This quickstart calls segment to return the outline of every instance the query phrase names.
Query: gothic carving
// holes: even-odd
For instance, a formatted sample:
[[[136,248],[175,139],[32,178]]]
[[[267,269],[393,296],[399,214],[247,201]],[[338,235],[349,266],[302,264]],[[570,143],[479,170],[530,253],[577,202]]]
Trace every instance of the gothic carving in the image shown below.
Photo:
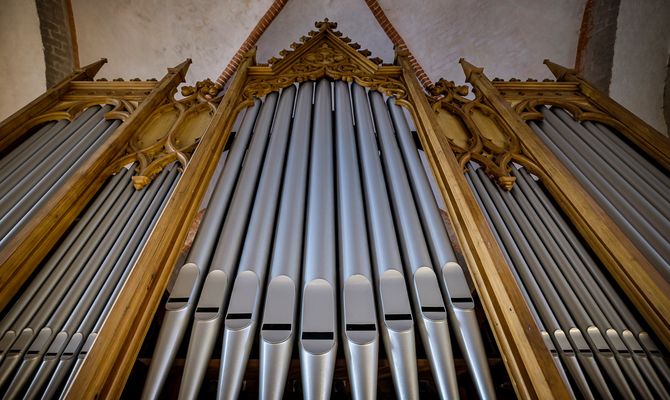
[[[469,161],[476,161],[484,168],[487,174],[494,177],[497,183],[506,190],[511,190],[516,178],[511,175],[510,162],[517,162],[526,166],[533,170],[537,170],[535,163],[524,155],[518,137],[508,129],[495,111],[481,98],[475,90],[475,100],[467,99],[468,87],[455,85],[453,81],[448,81],[441,79],[429,90],[432,96],[433,108],[438,115],[438,121],[444,126],[448,141],[458,160],[461,167],[465,169]]]
[[[406,87],[398,77],[400,73],[398,66],[380,66],[382,61],[378,58],[369,58],[370,52],[364,49],[336,30],[337,24],[326,20],[315,23],[317,30],[310,31],[307,36],[301,37],[300,42],[291,44],[291,50],[281,50],[280,58],[272,57],[267,64],[249,68],[249,78],[243,91],[243,96],[245,100],[263,96],[297,82],[319,79],[323,77],[357,83],[362,86],[377,90],[387,95],[402,99],[406,97]]]
[[[197,83],[195,87],[185,86],[181,89],[182,99],[177,100],[173,96],[163,105],[156,109],[138,130],[127,145],[126,154],[114,163],[119,166],[134,162],[138,163],[136,174],[132,179],[136,189],[143,189],[165,166],[177,160],[182,167],[186,166],[191,155],[208,126],[211,119],[221,98],[216,98],[209,100],[205,97],[214,85],[209,79]]]

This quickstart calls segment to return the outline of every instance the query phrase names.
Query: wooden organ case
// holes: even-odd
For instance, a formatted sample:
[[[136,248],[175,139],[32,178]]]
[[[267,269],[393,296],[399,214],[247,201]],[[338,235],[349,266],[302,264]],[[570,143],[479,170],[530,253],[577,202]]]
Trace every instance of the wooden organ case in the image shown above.
[[[16,185],[1,194],[9,223],[0,243],[0,275],[2,391],[9,397],[47,398],[192,397],[225,393],[224,397],[328,397],[509,397],[534,398],[667,397],[670,300],[668,225],[670,141],[568,69],[546,61],[558,81],[490,81],[479,68],[460,60],[475,97],[467,98],[467,88],[442,80],[427,91],[419,84],[407,53],[397,52],[395,64],[384,64],[325,21],[267,64],[257,64],[252,50],[221,94],[209,80],[182,89],[181,99],[174,96],[191,60],[172,68],[160,81],[92,81],[104,60],[79,70],[0,124],[1,175]],[[272,257],[291,247],[298,264],[284,271]],[[275,350],[273,338],[290,331],[287,350]],[[434,202],[440,197],[449,236]],[[50,143],[65,154],[57,157],[45,150]],[[288,287],[295,298],[272,297]],[[240,259],[264,261],[265,265],[244,265]],[[250,206],[267,192],[264,207]],[[289,312],[286,320],[265,317]],[[273,378],[268,366],[284,371]]]

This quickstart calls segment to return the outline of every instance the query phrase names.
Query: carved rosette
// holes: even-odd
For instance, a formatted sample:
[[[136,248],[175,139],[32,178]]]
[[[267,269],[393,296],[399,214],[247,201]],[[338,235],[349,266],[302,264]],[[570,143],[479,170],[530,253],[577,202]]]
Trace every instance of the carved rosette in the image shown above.
[[[301,37],[300,42],[291,45],[292,50],[283,50],[279,53],[282,58],[272,57],[266,65],[256,67],[257,75],[251,74],[243,91],[243,98],[248,101],[256,97],[261,97],[298,82],[317,80],[323,77],[357,83],[362,86],[379,91],[387,95],[402,99],[406,97],[406,89],[404,84],[399,78],[400,74],[396,67],[380,66],[382,60],[378,58],[370,58],[369,50],[361,50],[359,45],[335,30],[337,24],[327,20],[315,23],[317,30],[309,32],[307,36]],[[394,73],[388,73],[391,69]]]
[[[119,166],[126,165],[133,162],[137,162],[136,175],[132,178],[135,188],[139,190],[144,187],[169,164],[175,161],[179,162],[182,167],[186,166],[191,155],[209,124],[221,97],[208,100],[206,96],[215,84],[208,79],[197,83],[195,87],[189,86],[182,87],[181,91],[183,98],[178,100],[174,98],[174,94],[161,106],[154,111],[138,130],[128,144],[125,155],[115,161],[114,165]]]
[[[476,91],[474,100],[467,99],[468,87],[455,85],[453,81],[448,81],[441,79],[429,90],[432,96],[433,108],[437,114],[445,112],[458,118],[458,122],[451,129],[445,128],[446,137],[462,168],[467,168],[468,161],[474,161],[480,164],[488,175],[493,177],[498,184],[505,190],[511,190],[516,179],[511,173],[510,162],[516,162],[522,164],[535,171],[537,167],[533,161],[523,154],[523,150],[517,136],[508,128],[497,114]]]

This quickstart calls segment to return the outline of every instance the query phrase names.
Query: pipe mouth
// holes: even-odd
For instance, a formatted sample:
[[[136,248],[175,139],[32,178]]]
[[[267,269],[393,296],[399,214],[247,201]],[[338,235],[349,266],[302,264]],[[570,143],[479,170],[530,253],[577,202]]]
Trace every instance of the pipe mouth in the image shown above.
[[[327,281],[323,279],[315,279],[306,284],[303,294],[303,300],[301,318],[301,326],[300,341],[301,349],[308,353],[315,355],[327,354],[336,347],[336,341],[335,334],[337,317],[336,313],[335,294],[332,285]]]
[[[376,314],[373,290],[371,283],[365,276],[358,274],[349,277],[345,282],[342,295],[343,311],[344,334],[347,340],[353,344],[358,345],[364,345],[374,342],[378,337],[376,318]]]
[[[437,322],[446,320],[446,310],[436,276],[432,268],[422,266],[415,271],[414,276],[414,286],[419,301],[418,308],[423,319]]]
[[[260,336],[263,342],[270,344],[278,344],[289,340],[294,336],[295,324],[294,325],[297,304],[296,285],[292,279],[285,275],[281,275],[272,279],[268,284],[262,323],[260,329]]]

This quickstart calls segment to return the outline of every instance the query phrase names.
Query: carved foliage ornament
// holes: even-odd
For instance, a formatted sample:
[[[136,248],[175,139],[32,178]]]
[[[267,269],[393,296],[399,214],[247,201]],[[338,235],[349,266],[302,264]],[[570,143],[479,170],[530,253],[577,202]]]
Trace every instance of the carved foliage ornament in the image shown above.
[[[309,32],[307,36],[303,36],[300,43],[293,43],[290,50],[280,51],[281,59],[274,57],[268,61],[268,65],[256,67],[258,71],[265,68],[264,73],[251,74],[243,91],[243,98],[248,101],[256,97],[261,97],[297,82],[319,79],[323,77],[357,83],[362,86],[377,90],[387,95],[402,99],[406,97],[406,89],[400,78],[398,67],[380,66],[381,60],[377,58],[368,58],[371,53],[367,50],[361,50],[359,45],[335,30],[337,24],[327,20],[314,23],[318,30]]]
[[[148,184],[164,167],[176,160],[185,167],[216,110],[217,105],[221,100],[221,96],[210,100],[205,97],[215,84],[208,79],[197,83],[195,87],[189,86],[182,87],[181,91],[183,98],[178,100],[174,98],[175,92],[159,107],[152,113],[134,135],[127,145],[126,154],[115,161],[114,166],[119,167],[137,161],[136,175],[132,178],[135,188],[139,190]]]
[[[458,117],[465,127],[467,137],[466,144],[459,143],[447,134],[447,138],[462,168],[465,169],[469,161],[476,161],[482,166],[487,174],[493,177],[498,184],[506,190],[511,190],[516,179],[511,173],[510,162],[516,162],[527,167],[532,171],[538,171],[537,165],[524,154],[518,137],[507,128],[505,124],[491,107],[485,103],[475,90],[475,100],[467,100],[468,86],[456,86],[453,81],[448,81],[441,79],[429,90],[432,96],[433,108],[437,113],[443,110]]]

